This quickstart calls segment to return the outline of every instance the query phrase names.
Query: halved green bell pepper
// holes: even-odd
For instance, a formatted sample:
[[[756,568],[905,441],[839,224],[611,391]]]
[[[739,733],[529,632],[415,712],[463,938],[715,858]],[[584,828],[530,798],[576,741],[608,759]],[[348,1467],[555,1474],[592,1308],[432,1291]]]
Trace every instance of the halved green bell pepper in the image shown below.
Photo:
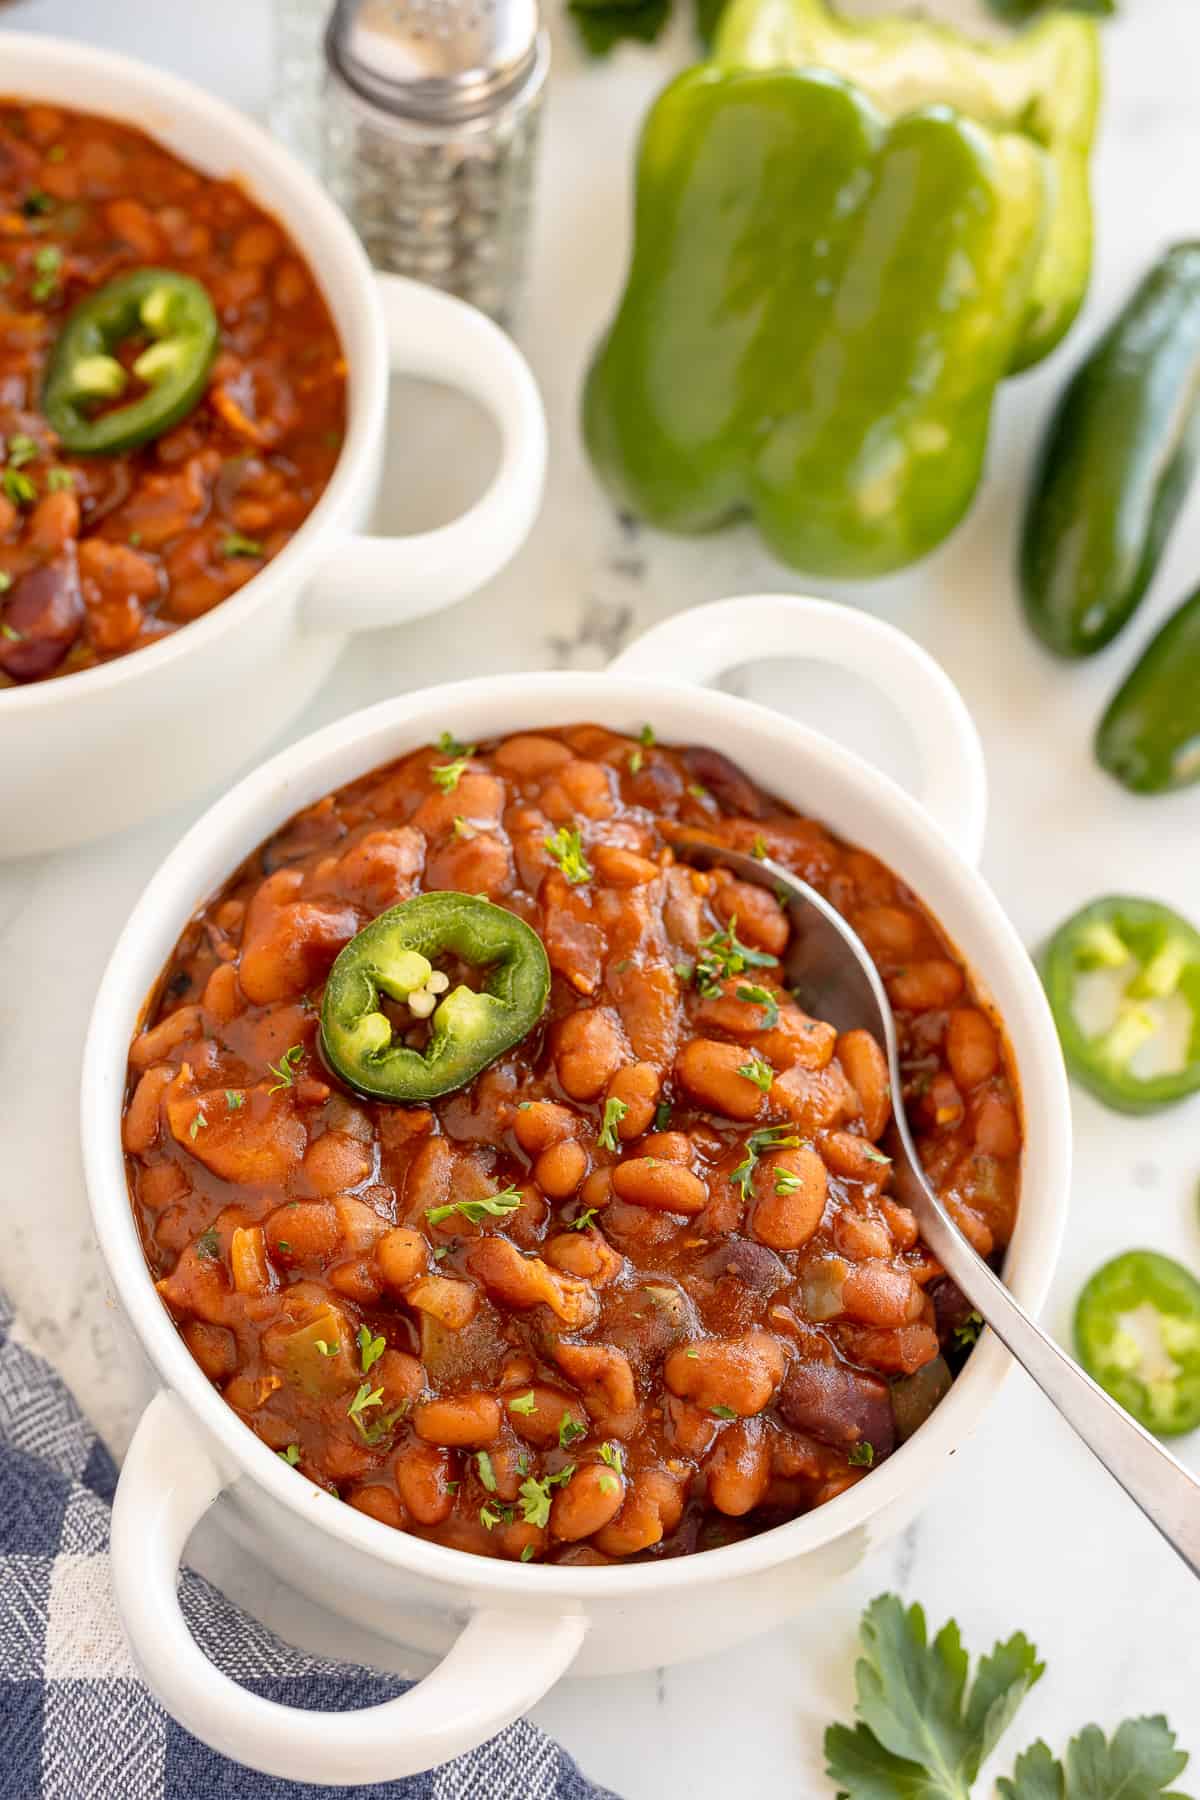
[[[1060,341],[1078,312],[1089,280],[1092,241],[1089,159],[1096,124],[1100,86],[1100,39],[1095,23],[1074,12],[1054,11],[1030,28],[996,43],[982,43],[928,20],[896,16],[851,21],[836,17],[824,0],[731,0],[724,13],[714,47],[714,60],[726,67],[822,67],[857,85],[890,119],[929,105],[947,105],[989,130],[1020,133],[1047,160],[1049,178],[1045,231],[1023,325],[1010,362],[1012,372],[1036,363]]]
[[[862,92],[827,71],[733,71],[713,62],[686,72],[661,95],[646,122],[639,156],[633,260],[621,307],[589,373],[584,400],[584,431],[593,463],[620,503],[666,529],[698,532],[749,512],[780,559],[816,575],[853,578],[879,575],[914,561],[941,541],[965,513],[980,475],[994,388],[1020,354],[1043,250],[1048,192],[1046,157],[1024,132],[988,130],[944,105],[930,105],[891,120]]]

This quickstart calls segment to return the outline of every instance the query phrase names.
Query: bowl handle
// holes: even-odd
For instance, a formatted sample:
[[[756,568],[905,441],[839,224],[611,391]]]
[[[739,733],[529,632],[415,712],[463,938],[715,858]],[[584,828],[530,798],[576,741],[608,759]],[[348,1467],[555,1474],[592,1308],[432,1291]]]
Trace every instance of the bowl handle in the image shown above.
[[[116,1603],[133,1653],[152,1692],[174,1719],[220,1754],[281,1780],[339,1786],[386,1782],[430,1769],[483,1743],[531,1707],[569,1667],[585,1636],[586,1620],[579,1616],[483,1609],[472,1614],[450,1652],[431,1674],[402,1695],[384,1703],[342,1713],[292,1708],[254,1694],[219,1671],[198,1647],[182,1615],[177,1592],[179,1562],[191,1532],[227,1483],[178,1398],[164,1390],[150,1403],[137,1428],[122,1470],[113,1509],[111,1548]]]
[[[391,625],[435,611],[479,588],[505,566],[524,541],[538,512],[544,483],[547,453],[546,419],[532,371],[510,338],[482,313],[458,299],[410,279],[383,273],[376,275],[385,320],[391,371],[440,381],[475,398],[494,418],[502,435],[499,465],[488,489],[465,513],[443,527],[405,536],[350,535],[337,539],[309,580],[300,604],[300,621],[310,630],[336,633]]]
[[[986,817],[986,773],[979,736],[962,697],[945,672],[916,642],[896,627],[846,604],[816,598],[781,594],[734,597],[675,614],[641,636],[609,665],[612,674],[709,682],[748,661],[769,656],[790,656],[831,664],[871,681],[901,713],[915,739],[921,768],[920,802],[944,834],[972,865],[980,860]]]

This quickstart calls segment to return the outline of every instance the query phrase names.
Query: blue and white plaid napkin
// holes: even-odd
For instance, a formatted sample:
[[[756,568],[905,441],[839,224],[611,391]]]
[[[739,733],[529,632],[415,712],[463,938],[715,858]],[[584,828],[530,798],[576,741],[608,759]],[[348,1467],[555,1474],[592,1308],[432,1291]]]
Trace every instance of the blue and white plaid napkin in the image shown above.
[[[388,1784],[334,1789],[289,1783],[248,1771],[207,1748],[167,1716],[138,1678],[119,1624],[109,1578],[109,1509],[117,1475],[113,1463],[53,1369],[23,1341],[10,1304],[0,1291],[0,1800],[323,1800],[610,1800],[617,1798],[588,1781],[562,1749],[527,1722],[517,1722],[487,1745],[428,1774]],[[242,1613],[196,1573],[184,1571],[180,1598],[191,1629],[206,1653],[233,1678],[257,1693],[287,1704],[331,1711],[366,1706],[391,1698],[409,1685],[394,1676],[303,1655]]]

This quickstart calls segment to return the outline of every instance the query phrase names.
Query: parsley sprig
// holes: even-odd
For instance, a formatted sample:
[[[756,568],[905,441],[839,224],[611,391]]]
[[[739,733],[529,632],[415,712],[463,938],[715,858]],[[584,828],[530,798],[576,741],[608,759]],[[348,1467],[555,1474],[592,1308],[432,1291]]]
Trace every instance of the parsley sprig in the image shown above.
[[[779,1003],[771,992],[757,984],[738,985],[735,991],[736,998],[740,1001],[761,1006],[765,1014],[762,1029],[769,1031],[774,1029],[778,1022],[779,1014]]]
[[[438,742],[438,749],[450,758],[446,763],[433,765],[430,770],[431,779],[442,793],[454,792],[477,746],[462,744],[444,732]]]
[[[593,871],[583,851],[581,831],[577,828],[562,825],[553,836],[544,840],[545,847],[558,866],[569,885],[579,885],[591,879]]]
[[[863,1654],[855,1669],[858,1725],[833,1724],[824,1736],[827,1771],[843,1800],[969,1800],[980,1770],[1045,1669],[1034,1646],[1019,1631],[979,1660],[972,1676],[957,1624],[950,1620],[929,1643],[924,1612],[918,1604],[906,1608],[896,1595],[886,1594],[870,1603],[859,1626]],[[1069,1742],[1061,1763],[1040,1739],[1017,1758],[1012,1777],[997,1781],[999,1800],[1183,1800],[1172,1787],[1189,1762],[1163,1716],[1127,1719],[1109,1739],[1094,1723],[1086,1726]]]
[[[571,1463],[556,1473],[547,1475],[541,1481],[529,1476],[518,1489],[523,1521],[542,1529],[548,1523],[553,1489],[569,1480],[575,1469],[575,1465]]]
[[[697,990],[702,998],[714,998],[720,995],[722,981],[742,974],[749,968],[776,967],[779,959],[773,954],[756,950],[740,941],[737,936],[735,915],[724,929],[713,933],[698,945],[699,954],[692,972]]]
[[[775,1078],[775,1072],[771,1064],[755,1052],[737,1071],[739,1075],[750,1081],[764,1093],[769,1093]]]
[[[276,1092],[293,1086],[295,1073],[305,1054],[303,1044],[296,1044],[289,1047],[282,1055],[278,1065],[267,1063],[268,1072],[276,1076],[277,1080],[268,1090],[268,1095],[272,1095]]]
[[[471,1223],[480,1224],[488,1217],[502,1217],[518,1209],[522,1203],[522,1194],[517,1188],[510,1186],[492,1195],[470,1200],[466,1200],[426,1209],[426,1215],[431,1224],[439,1224],[457,1213]]]
[[[629,1111],[628,1105],[615,1097],[611,1097],[605,1101],[601,1130],[597,1140],[597,1148],[614,1152],[618,1151],[617,1129]]]

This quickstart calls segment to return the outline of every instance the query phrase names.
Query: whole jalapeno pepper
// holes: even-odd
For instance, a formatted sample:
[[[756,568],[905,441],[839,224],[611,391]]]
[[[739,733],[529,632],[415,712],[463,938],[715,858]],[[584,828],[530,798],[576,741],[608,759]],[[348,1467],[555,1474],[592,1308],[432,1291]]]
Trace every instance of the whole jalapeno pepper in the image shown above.
[[[1200,589],[1169,617],[1143,652],[1110,703],[1097,728],[1094,747],[1099,765],[1127,788],[1138,794],[1158,794],[1187,786],[1200,779]]]
[[[1041,957],[1042,974],[1070,1073],[1109,1107],[1133,1113],[1151,1112],[1200,1090],[1200,934],[1183,918],[1162,903],[1134,897],[1113,896],[1100,899],[1073,915],[1052,936]]]
[[[1082,1290],[1076,1305],[1074,1328],[1077,1353],[1086,1371],[1144,1427],[1162,1437],[1182,1434],[1200,1427],[1200,1282],[1179,1262],[1151,1250],[1130,1250],[1099,1268]]]
[[[347,943],[332,966],[323,1001],[320,1034],[321,1051],[333,1072],[356,1091],[381,1101],[423,1103],[462,1087],[533,1029],[546,1007],[551,973],[543,942],[527,923],[503,908],[478,897],[450,891],[419,894],[385,911]],[[409,1008],[409,1025],[428,1018],[429,1034],[425,1049],[412,1048],[399,1038],[381,1004],[383,998]],[[438,958],[453,958],[485,973],[480,991],[464,984],[450,988],[448,975],[434,966]]]
[[[53,347],[41,398],[45,414],[67,451],[78,456],[119,453],[161,436],[191,412],[203,394],[219,340],[218,322],[209,294],[198,281],[168,269],[146,268],[115,278],[79,304],[68,317]],[[116,352],[129,341],[147,341],[127,368]],[[131,378],[144,389],[124,404],[116,404],[131,385]]]
[[[1072,378],[1060,400],[1043,445],[1026,512],[1020,555],[1020,580],[1026,617],[1041,642],[1064,657],[1084,657],[1100,649],[1120,631],[1144,596],[1190,484],[1200,443],[1200,243],[1182,243],[1171,248],[1147,275],[1128,304]]]

